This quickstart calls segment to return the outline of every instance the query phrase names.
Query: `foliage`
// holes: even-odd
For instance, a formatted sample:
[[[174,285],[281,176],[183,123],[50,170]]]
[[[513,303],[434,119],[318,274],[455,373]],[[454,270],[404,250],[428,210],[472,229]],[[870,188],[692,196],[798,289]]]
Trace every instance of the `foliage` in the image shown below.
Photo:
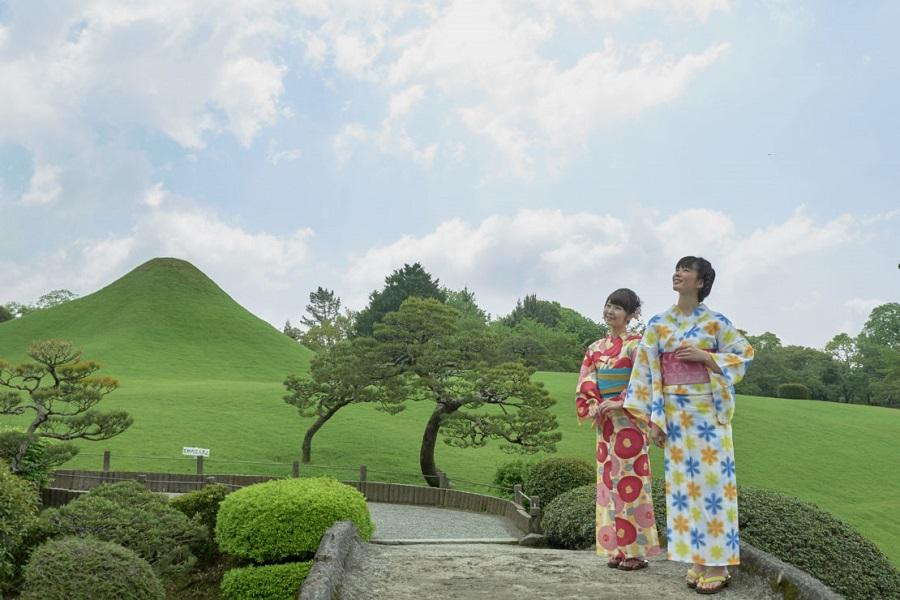
[[[39,505],[37,490],[32,484],[10,473],[6,464],[0,459],[0,592],[9,585],[17,573],[17,556],[29,530],[36,523]]]
[[[66,443],[49,444],[35,434],[30,434],[14,429],[6,429],[0,425],[0,459],[10,463],[15,457],[23,443],[27,443],[27,449],[18,464],[16,474],[40,487],[46,486],[49,480],[51,471],[55,468],[69,460],[78,453],[78,448],[72,444]]]
[[[522,321],[528,319],[541,324],[549,328],[554,328],[560,322],[560,303],[538,299],[535,294],[524,296],[524,299],[517,300],[516,306],[511,313],[500,319],[500,322],[509,327],[513,327]]]
[[[434,455],[435,444],[440,432],[446,444],[462,448],[483,447],[491,439],[500,440],[504,451],[531,453],[539,451],[553,451],[561,436],[553,430],[558,427],[555,417],[550,411],[553,401],[541,385],[531,379],[532,371],[518,363],[493,363],[488,361],[495,353],[496,339],[486,326],[462,319],[457,311],[433,299],[410,298],[403,303],[398,311],[388,314],[376,328],[375,337],[380,344],[384,362],[396,367],[398,376],[411,390],[413,400],[434,402],[434,409],[425,427],[420,450],[420,469],[427,482],[435,487],[439,482]]]
[[[297,598],[299,590],[314,564],[310,561],[260,566],[251,566],[228,570],[224,576],[220,587],[223,600],[293,600]]]
[[[169,505],[166,498],[145,489],[140,483],[128,481],[98,487],[58,509],[47,509],[42,515],[53,535],[91,536],[101,540],[118,543],[132,550],[149,562],[157,573],[164,578],[189,572],[196,559],[190,550],[206,537],[206,529]]]
[[[483,310],[477,303],[474,292],[465,287],[459,291],[444,288],[446,299],[445,303],[459,312],[463,318],[470,318],[483,324],[488,322],[490,315]]]
[[[70,301],[76,298],[78,295],[66,289],[56,289],[58,290],[53,290],[41,296],[35,303],[34,308],[38,310],[43,309],[51,308]]]
[[[214,539],[215,525],[220,504],[231,491],[227,486],[219,484],[205,486],[200,489],[174,497],[169,502],[170,506],[206,527],[206,534],[203,540],[197,543],[192,549],[194,554],[202,561],[208,562],[216,558],[219,551]]]
[[[353,329],[354,319],[353,313],[348,310],[332,319],[310,327],[306,331],[300,332],[296,339],[305,346],[310,349],[317,352],[330,347],[341,341],[349,338]]]
[[[370,338],[356,338],[351,341],[342,341],[324,350],[314,358],[311,364],[309,378],[297,375],[289,375],[284,383],[288,393],[284,398],[285,402],[296,407],[301,417],[315,417],[316,419],[306,431],[302,446],[302,461],[307,464],[311,458],[311,444],[313,436],[339,409],[354,403],[372,403],[378,409],[393,415],[403,410],[404,393],[397,388],[401,381],[390,378],[390,372],[380,362],[377,342]]]
[[[426,299],[431,298],[442,302],[446,301],[446,294],[439,284],[439,280],[435,279],[425,270],[419,262],[410,265],[405,263],[403,268],[393,271],[385,280],[385,284],[382,290],[372,292],[369,297],[369,304],[356,315],[355,334],[361,336],[371,336],[374,332],[375,324],[381,322],[386,314],[397,311],[405,300],[411,297]]]
[[[596,482],[596,475],[594,467],[582,459],[566,457],[546,458],[534,465],[529,471],[525,487],[526,494],[532,497],[538,497],[542,506],[546,506],[561,494],[578,487]]]
[[[113,378],[94,376],[101,366],[94,361],[81,361],[82,351],[68,341],[48,340],[31,344],[27,351],[34,362],[20,364],[14,367],[0,359],[0,386],[13,390],[0,394],[0,414],[19,415],[31,411],[33,416],[26,430],[28,437],[23,438],[10,464],[12,471],[18,471],[20,463],[35,438],[31,435],[64,441],[83,439],[95,441],[108,439],[125,431],[132,424],[132,418],[124,411],[101,412],[94,408],[108,394],[118,388],[118,382]]]
[[[520,485],[524,488],[525,482],[527,479],[529,470],[534,463],[521,459],[501,463],[496,470],[493,479],[493,484],[503,488],[502,495],[508,498],[512,498],[514,494],[512,490],[515,485]]]
[[[571,489],[559,495],[546,506],[543,513],[542,526],[551,546],[559,548],[578,550],[589,548],[595,543],[596,534],[595,523],[596,501],[596,484],[588,484]]]
[[[0,305],[0,323],[6,322],[15,318],[15,315],[4,305]]]
[[[884,304],[876,307],[872,310],[859,336],[869,343],[879,346],[884,346],[896,350],[900,350],[900,303],[893,302]]]
[[[739,526],[742,540],[806,571],[848,599],[892,598],[900,596],[900,574],[878,548],[849,525],[812,504],[772,491],[740,486],[739,491]]]
[[[322,325],[323,323],[330,322],[340,315],[341,302],[340,298],[335,295],[334,291],[323,288],[319,286],[316,291],[309,294],[309,299],[310,303],[306,305],[305,309],[309,316],[301,316],[301,323],[304,327],[309,328]]]
[[[797,399],[809,399],[809,390],[806,385],[798,383],[783,383],[778,386],[777,391],[778,398]]]
[[[565,307],[561,307],[558,329],[566,333],[574,335],[583,349],[595,341],[608,335],[608,329],[606,325],[594,321],[572,309]]]
[[[511,327],[501,322],[494,322],[491,327],[498,337],[498,351],[504,361],[519,361],[531,368],[544,370],[569,372],[577,370],[583,358],[585,347],[573,334],[551,328],[527,317]]]
[[[117,544],[90,538],[65,537],[48,541],[36,548],[24,570],[24,585],[20,600],[90,600],[114,598],[118,600],[164,600],[165,593],[161,582],[148,563],[134,552]]]
[[[363,539],[368,540],[375,529],[364,496],[353,488],[330,478],[314,478],[274,480],[242,488],[227,496],[220,505],[215,536],[220,548],[224,552],[257,562],[273,562],[307,557],[315,552],[325,531],[336,522],[342,520],[353,521]]]

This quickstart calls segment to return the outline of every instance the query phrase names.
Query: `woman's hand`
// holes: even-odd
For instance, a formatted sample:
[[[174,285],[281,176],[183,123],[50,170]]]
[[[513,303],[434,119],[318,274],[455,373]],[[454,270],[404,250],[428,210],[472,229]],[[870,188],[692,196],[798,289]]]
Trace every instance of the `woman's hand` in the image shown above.
[[[682,346],[675,351],[675,355],[680,361],[695,362],[701,362],[708,365],[711,360],[709,353],[694,346]]]
[[[661,430],[655,423],[651,423],[650,432],[650,436],[654,444],[655,445],[660,448],[663,448],[665,445],[667,437],[666,433]]]
[[[600,403],[598,411],[599,417],[601,419],[607,418],[612,410],[619,409],[624,405],[624,400],[620,397],[612,399],[607,399]]]

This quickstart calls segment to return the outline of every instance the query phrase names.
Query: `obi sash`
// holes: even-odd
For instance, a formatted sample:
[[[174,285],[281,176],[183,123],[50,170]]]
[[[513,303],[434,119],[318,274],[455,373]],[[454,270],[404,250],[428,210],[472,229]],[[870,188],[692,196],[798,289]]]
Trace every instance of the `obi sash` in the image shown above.
[[[662,382],[664,386],[710,383],[709,371],[702,362],[684,361],[678,359],[674,352],[666,352],[661,354],[661,360]]]
[[[605,368],[596,370],[596,379],[598,391],[604,400],[617,397],[627,386],[632,368]]]

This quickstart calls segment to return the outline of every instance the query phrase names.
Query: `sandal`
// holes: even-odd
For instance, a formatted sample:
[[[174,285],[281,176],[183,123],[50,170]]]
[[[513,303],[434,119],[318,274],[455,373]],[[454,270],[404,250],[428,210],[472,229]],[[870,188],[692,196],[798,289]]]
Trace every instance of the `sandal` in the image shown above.
[[[618,566],[618,570],[633,571],[643,569],[647,567],[649,563],[646,559],[639,557],[630,557],[628,558],[624,558]]]
[[[695,591],[700,594],[710,595],[717,593],[729,585],[731,578],[730,574],[725,576],[714,576],[708,577],[702,576],[698,579]],[[705,584],[718,584],[713,587],[707,588],[700,587]]]
[[[698,573],[691,568],[687,571],[685,581],[687,587],[692,589],[696,588],[698,581],[702,578],[703,574],[702,572]]]
[[[623,555],[620,554],[610,557],[607,563],[607,567],[612,568],[618,568],[620,564],[624,559]]]

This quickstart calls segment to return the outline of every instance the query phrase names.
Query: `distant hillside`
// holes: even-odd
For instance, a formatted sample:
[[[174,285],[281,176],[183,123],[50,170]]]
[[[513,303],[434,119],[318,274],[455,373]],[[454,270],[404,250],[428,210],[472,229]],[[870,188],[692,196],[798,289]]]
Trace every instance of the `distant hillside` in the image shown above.
[[[144,264],[97,292],[52,308],[34,312],[22,318],[0,324],[0,357],[13,361],[25,359],[24,349],[34,340],[54,338],[70,340],[85,349],[85,357],[96,360],[104,366],[101,373],[120,378],[194,380],[252,380],[281,381],[286,374],[306,371],[312,353],[239,305],[208,277],[189,262],[172,258],[156,258]]]

